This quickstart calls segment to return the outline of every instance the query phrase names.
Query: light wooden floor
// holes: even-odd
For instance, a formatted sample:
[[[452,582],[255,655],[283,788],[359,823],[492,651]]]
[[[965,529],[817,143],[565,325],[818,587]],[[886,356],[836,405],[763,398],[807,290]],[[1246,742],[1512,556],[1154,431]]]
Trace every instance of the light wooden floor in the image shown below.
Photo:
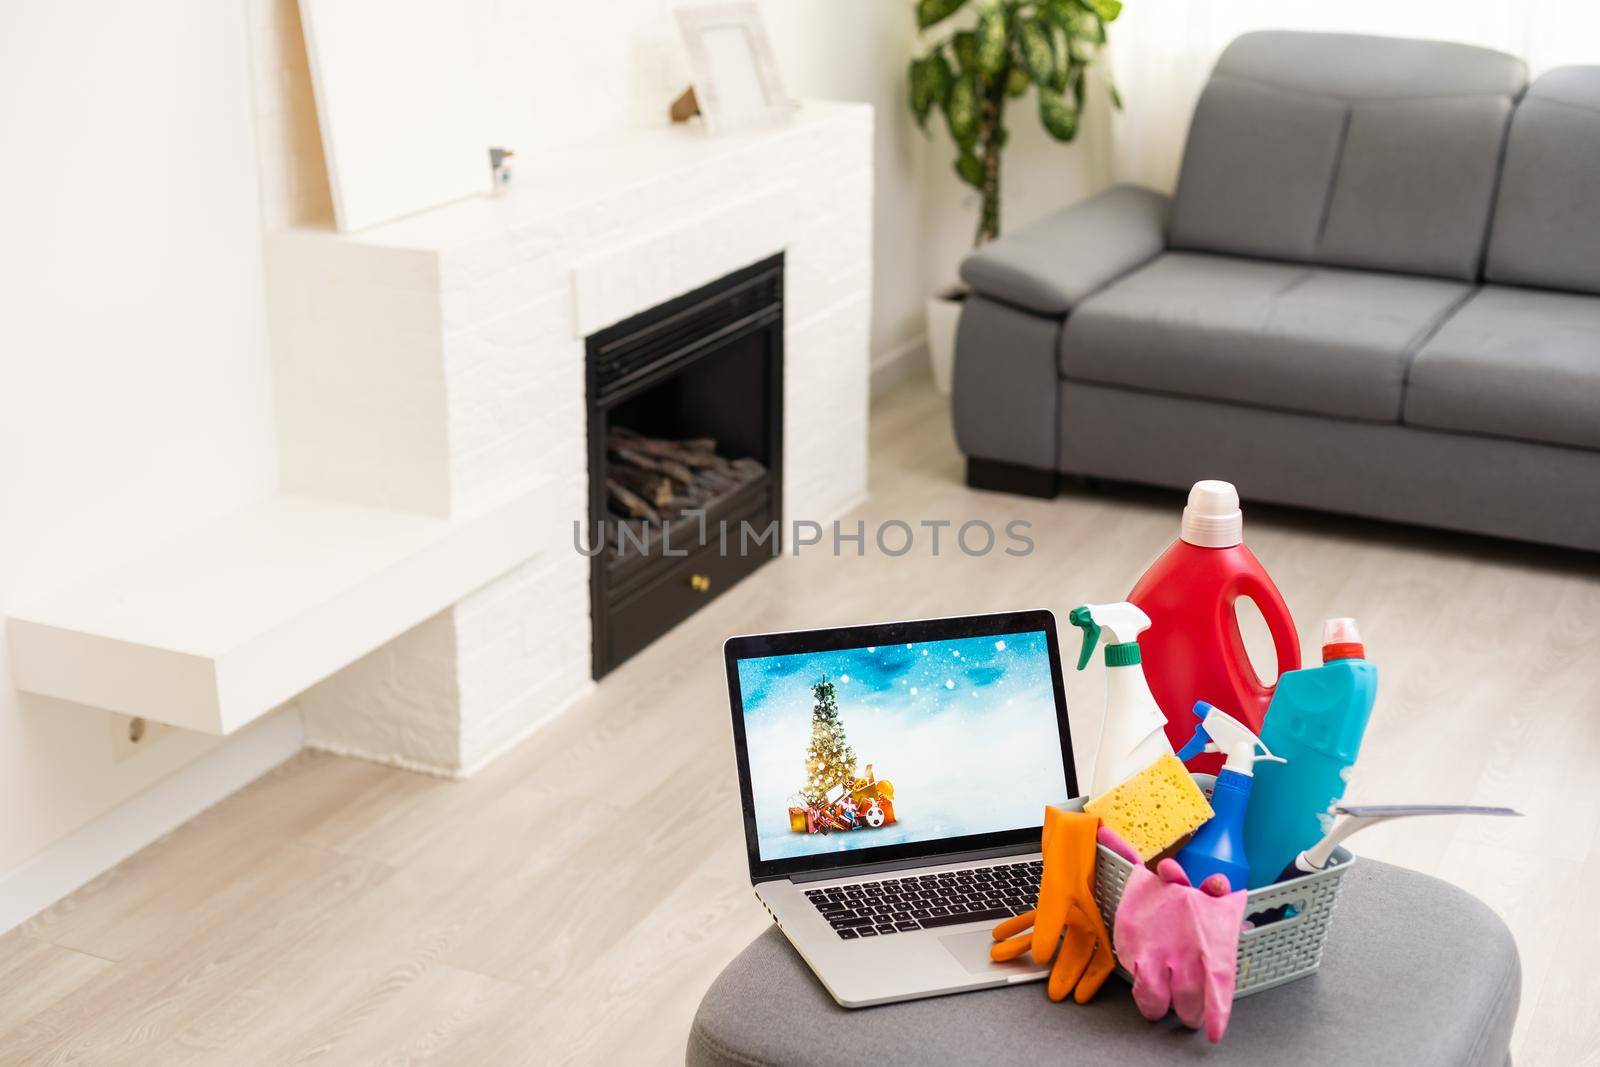
[[[1127,489],[1038,502],[965,490],[943,403],[917,381],[875,406],[872,501],[851,518],[1031,520],[1038,551],[1028,559],[919,550],[898,560],[810,554],[773,563],[606,680],[593,697],[472,780],[458,784],[307,752],[0,939],[0,1063],[56,1063],[679,1062],[692,1010],[717,970],[767,923],[746,882],[719,644],[727,633],[1032,606],[1115,600],[1176,532],[1180,496]],[[1444,876],[1486,899],[1514,928],[1526,967],[1516,1053],[1524,1064],[1600,1062],[1599,920],[1589,907],[1600,873],[1600,567],[1590,557],[1249,506],[1246,535],[1295,609],[1304,643],[1315,644],[1325,615],[1356,615],[1383,676],[1380,699],[1350,798],[1371,801],[1463,801],[1516,804],[1530,816],[1523,821],[1412,821],[1356,838],[1356,851]],[[1102,680],[1093,672],[1068,679],[1078,752],[1093,754]]]

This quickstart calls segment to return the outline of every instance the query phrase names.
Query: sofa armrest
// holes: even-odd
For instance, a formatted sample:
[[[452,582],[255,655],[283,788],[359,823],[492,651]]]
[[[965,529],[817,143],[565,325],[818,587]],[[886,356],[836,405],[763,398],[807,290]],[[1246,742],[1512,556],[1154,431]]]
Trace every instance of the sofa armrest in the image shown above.
[[[986,245],[965,257],[960,266],[961,279],[977,293],[1016,307],[1051,316],[1064,316],[1080,300],[1149,260],[1163,250],[1170,199],[1164,195],[1138,186],[1119,185]]]

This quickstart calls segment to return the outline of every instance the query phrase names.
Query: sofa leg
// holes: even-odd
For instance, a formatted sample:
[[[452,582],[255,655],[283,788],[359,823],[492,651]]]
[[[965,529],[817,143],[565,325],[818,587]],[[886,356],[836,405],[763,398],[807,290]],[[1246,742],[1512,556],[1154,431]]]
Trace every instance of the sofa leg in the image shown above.
[[[1057,472],[997,461],[968,457],[965,483],[972,488],[1049,499],[1057,496],[1059,479]]]

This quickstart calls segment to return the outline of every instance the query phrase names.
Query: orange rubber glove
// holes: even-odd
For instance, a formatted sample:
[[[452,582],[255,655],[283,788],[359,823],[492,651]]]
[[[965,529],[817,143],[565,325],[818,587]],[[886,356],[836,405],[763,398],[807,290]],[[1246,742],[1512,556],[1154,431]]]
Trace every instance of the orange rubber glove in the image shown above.
[[[1098,817],[1047,806],[1042,837],[1043,871],[1036,909],[1000,922],[993,930],[992,960],[1011,961],[1030,948],[1034,961],[1041,965],[1054,961],[1046,988],[1050,1000],[1060,1001],[1071,991],[1077,1003],[1088,1003],[1116,967],[1111,940],[1092,893],[1096,860]]]

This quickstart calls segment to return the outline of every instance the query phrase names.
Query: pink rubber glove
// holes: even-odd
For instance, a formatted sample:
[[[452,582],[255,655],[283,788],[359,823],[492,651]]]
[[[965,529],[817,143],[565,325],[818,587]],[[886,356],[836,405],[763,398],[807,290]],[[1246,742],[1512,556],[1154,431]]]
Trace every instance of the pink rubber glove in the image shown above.
[[[1210,1042],[1219,1042],[1227,1029],[1236,982],[1237,946],[1248,893],[1244,890],[1230,892],[1226,877],[1214,874],[1197,891],[1174,859],[1162,859],[1154,875],[1139,862],[1132,848],[1103,826],[1097,840],[1134,863],[1116,913],[1113,941],[1116,957],[1134,976],[1133,995],[1141,1014],[1155,1022],[1173,1008],[1185,1026],[1203,1030]]]

